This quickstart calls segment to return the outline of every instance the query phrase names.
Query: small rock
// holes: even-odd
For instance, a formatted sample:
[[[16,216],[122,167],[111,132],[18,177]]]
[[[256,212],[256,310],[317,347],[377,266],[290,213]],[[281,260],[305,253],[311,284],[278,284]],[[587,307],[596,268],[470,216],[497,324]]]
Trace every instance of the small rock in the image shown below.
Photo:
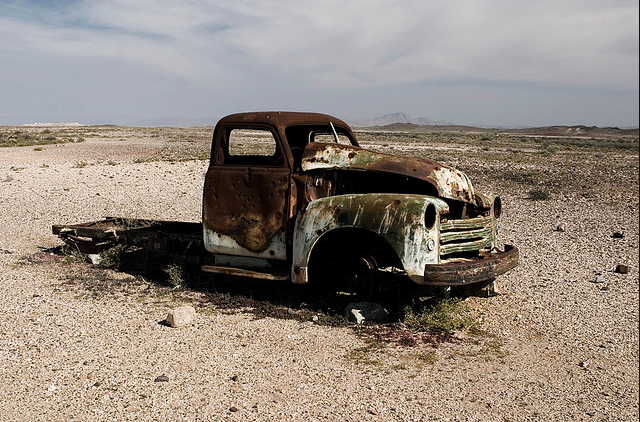
[[[581,368],[585,368],[586,369],[589,365],[587,361],[583,361],[578,364]]]
[[[495,280],[488,282],[476,283],[464,286],[462,286],[460,290],[462,291],[465,296],[485,297],[485,298],[497,296],[500,294],[498,287]]]
[[[57,390],[57,387],[56,386],[52,384],[52,385],[49,386],[48,389],[49,392],[52,392]]]
[[[102,259],[100,254],[89,254],[87,255],[87,259],[91,264],[95,265],[99,265],[101,263]]]
[[[169,380],[169,378],[165,375],[164,374],[159,376],[154,379],[154,382],[168,382]]]
[[[560,232],[565,232],[566,230],[565,224],[564,223],[560,223],[556,228],[555,231]]]
[[[237,407],[233,406],[229,408],[229,411],[232,412],[238,412],[239,409]]]
[[[356,309],[351,309],[349,313],[347,315],[348,320],[357,324],[361,324],[365,321],[365,317],[362,315],[360,310]]]
[[[238,375],[234,375],[229,379],[232,381],[237,382],[239,378]]]
[[[165,320],[166,324],[172,327],[180,327],[190,325],[195,321],[196,312],[194,308],[190,306],[184,306],[173,309],[169,310],[169,311]]]
[[[617,265],[614,271],[615,272],[621,274],[628,274],[629,270],[629,268],[627,265],[619,264],[621,265]]]
[[[590,281],[593,283],[599,284],[600,283],[604,283],[604,277],[600,275],[597,275],[594,280]]]
[[[317,322],[319,319],[317,315],[315,315],[312,317],[312,321],[314,322]]]
[[[624,238],[624,234],[620,232],[614,232],[612,235],[613,238],[616,239],[620,239]]]
[[[388,316],[388,311],[378,303],[360,302],[355,303],[349,303],[344,311],[345,316],[352,322],[359,324],[363,323],[365,321],[380,321]]]

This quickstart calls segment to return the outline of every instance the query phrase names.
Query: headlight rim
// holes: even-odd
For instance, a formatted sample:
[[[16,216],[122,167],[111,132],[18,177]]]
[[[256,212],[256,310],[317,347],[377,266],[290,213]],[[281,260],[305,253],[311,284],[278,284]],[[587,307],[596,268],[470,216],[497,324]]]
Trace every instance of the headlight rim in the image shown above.
[[[434,204],[433,203],[429,203],[425,209],[424,218],[425,227],[429,230],[430,230],[434,227],[437,220],[437,217],[438,213]]]
[[[503,212],[503,206],[501,198],[497,195],[494,199],[492,207],[493,209],[493,214],[496,219],[500,218]]]

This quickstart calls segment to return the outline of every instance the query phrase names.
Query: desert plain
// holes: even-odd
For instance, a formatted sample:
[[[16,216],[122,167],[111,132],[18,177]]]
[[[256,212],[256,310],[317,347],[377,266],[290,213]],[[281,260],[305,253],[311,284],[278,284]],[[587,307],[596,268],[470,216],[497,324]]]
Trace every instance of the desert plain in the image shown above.
[[[362,146],[385,152],[435,159],[465,171],[478,190],[501,195],[504,204],[500,240],[520,248],[520,266],[497,279],[498,296],[465,298],[463,302],[474,322],[437,341],[392,341],[345,323],[326,323],[340,318],[309,306],[314,298],[287,297],[288,287],[280,295],[264,296],[262,289],[279,290],[278,285],[242,280],[243,289],[228,288],[232,281],[207,279],[206,284],[170,283],[128,272],[94,266],[60,250],[61,241],[51,233],[51,225],[98,220],[106,216],[188,221],[200,221],[202,188],[209,152],[212,128],[138,128],[111,126],[38,125],[0,128],[0,404],[0,420],[350,420],[638,420],[638,256],[639,240],[638,131],[579,127],[564,127],[523,130],[397,126],[357,130]],[[196,307],[196,323],[187,327],[173,329],[161,323],[169,309],[187,304]],[[620,264],[628,268],[626,274],[614,271]],[[408,328],[403,335],[421,339]],[[389,323],[402,330],[402,320]]]

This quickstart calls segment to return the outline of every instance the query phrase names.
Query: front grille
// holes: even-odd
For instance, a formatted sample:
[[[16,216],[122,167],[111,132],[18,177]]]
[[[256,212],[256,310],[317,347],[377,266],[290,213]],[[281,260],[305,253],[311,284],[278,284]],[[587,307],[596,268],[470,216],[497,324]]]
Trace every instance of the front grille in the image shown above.
[[[441,258],[446,258],[450,255],[490,248],[492,244],[492,215],[487,216],[465,219],[442,221],[440,227],[440,254]]]

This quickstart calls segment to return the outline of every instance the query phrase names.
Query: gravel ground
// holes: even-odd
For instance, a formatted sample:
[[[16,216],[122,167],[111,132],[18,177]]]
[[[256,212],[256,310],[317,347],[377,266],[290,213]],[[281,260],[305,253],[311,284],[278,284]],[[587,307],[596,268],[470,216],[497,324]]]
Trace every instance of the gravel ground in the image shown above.
[[[51,233],[51,224],[85,222],[109,215],[199,222],[203,176],[207,165],[204,161],[160,162],[140,160],[168,147],[159,140],[140,139],[121,142],[89,136],[84,143],[0,149],[0,283],[3,294],[0,319],[0,420],[526,420],[539,419],[638,420],[638,168],[626,167],[587,196],[570,190],[547,201],[530,201],[524,188],[508,188],[480,173],[481,185],[502,195],[506,210],[502,225],[502,240],[520,247],[521,265],[499,279],[500,296],[467,299],[486,331],[480,339],[469,333],[459,333],[457,342],[413,347],[374,345],[350,330],[285,319],[257,318],[246,312],[227,313],[198,306],[197,325],[177,330],[160,324],[168,309],[198,298],[196,294],[178,300],[149,294],[101,294],[66,283],[60,259],[39,250],[61,244]],[[629,274],[613,273],[617,264],[629,265]],[[621,240],[611,237],[615,231],[625,234]],[[562,223],[566,231],[553,230]],[[167,382],[155,381],[164,374]]]

